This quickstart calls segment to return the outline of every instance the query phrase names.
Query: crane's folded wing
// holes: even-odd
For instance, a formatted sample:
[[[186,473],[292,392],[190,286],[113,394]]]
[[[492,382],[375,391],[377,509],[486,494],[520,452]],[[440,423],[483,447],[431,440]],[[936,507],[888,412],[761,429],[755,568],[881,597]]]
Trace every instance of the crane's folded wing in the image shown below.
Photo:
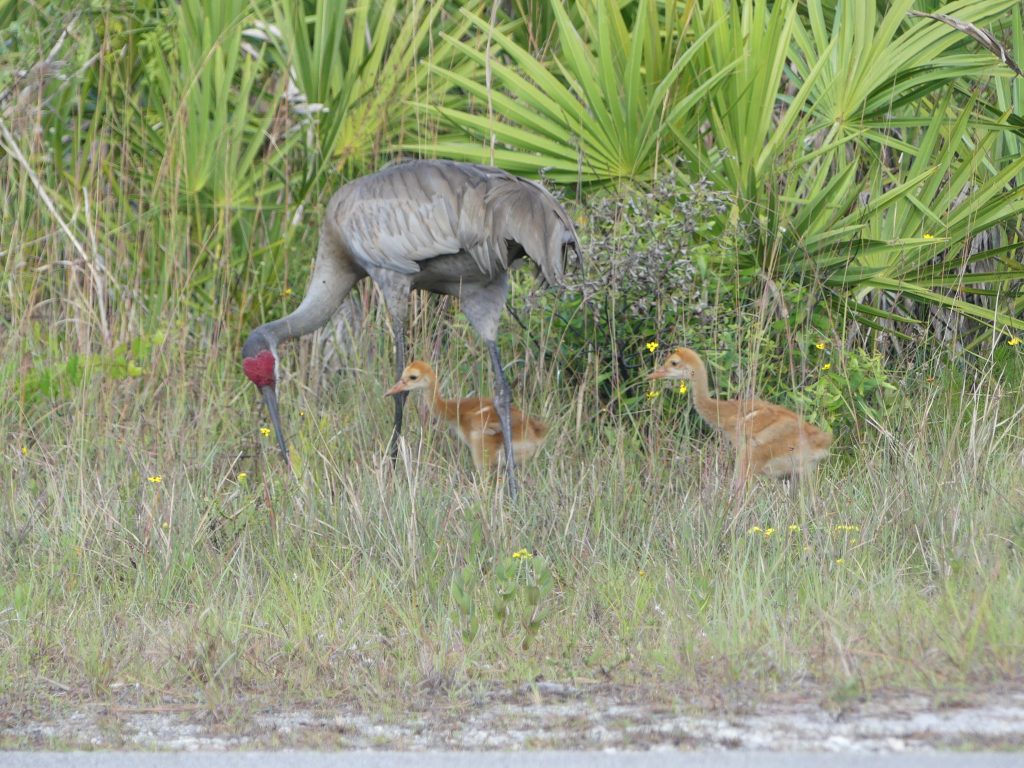
[[[414,274],[420,270],[419,261],[459,252],[462,248],[456,229],[457,218],[449,202],[442,196],[434,196],[425,201],[372,199],[355,201],[345,212],[339,228],[352,255],[365,266],[390,269],[405,274]]]

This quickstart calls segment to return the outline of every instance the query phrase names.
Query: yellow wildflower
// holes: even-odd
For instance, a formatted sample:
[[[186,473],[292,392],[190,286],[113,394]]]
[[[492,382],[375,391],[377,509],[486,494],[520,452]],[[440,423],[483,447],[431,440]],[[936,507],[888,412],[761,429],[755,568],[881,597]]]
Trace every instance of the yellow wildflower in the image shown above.
[[[169,523],[166,521],[164,521],[161,526],[163,530],[168,530],[169,528]]]
[[[827,371],[831,368],[831,364],[829,363],[825,363],[822,367],[821,371]]]
[[[686,394],[687,390],[687,386],[685,382],[681,382],[679,388],[679,394]]]
[[[646,572],[644,569],[640,569],[638,572],[638,576],[642,578],[646,576]]]
[[[21,449],[21,453],[24,457],[28,455],[28,449],[26,446],[22,446]]]
[[[646,348],[650,353],[654,353],[658,348],[660,344],[656,341],[651,341],[646,344]]]
[[[835,527],[835,531],[855,532],[860,530],[858,525],[837,524]]]
[[[238,482],[245,482],[248,476],[246,472],[240,472],[237,477]]]
[[[527,559],[532,558],[533,555],[525,548],[517,551],[512,554],[512,559]]]
[[[747,532],[751,534],[756,533],[761,533],[763,529],[759,526],[752,526]]]
[[[1021,339],[1018,337],[1012,337],[1006,342],[1010,346],[1016,346],[1021,343]]]
[[[660,395],[659,391],[653,390],[655,391],[651,391],[647,392],[647,397],[648,399],[652,399],[656,398]]]
[[[796,524],[790,524],[787,529],[791,532],[797,532],[800,530],[800,526]]]
[[[765,538],[771,537],[774,534],[775,530],[773,527],[769,527],[765,529],[764,528],[763,534]]]
[[[934,239],[934,235],[929,233],[924,233],[923,236],[924,239]]]
[[[162,476],[158,475],[148,476],[148,481],[153,484],[158,484],[162,482]]]
[[[827,345],[823,342],[820,342],[814,345],[817,350],[824,350],[826,346]]]
[[[266,437],[270,436],[271,432],[271,429],[266,427],[261,427],[260,430],[262,437]]]
[[[293,292],[291,288],[286,287],[283,291],[282,295],[287,298],[291,296]]]
[[[841,557],[835,560],[837,565],[843,565],[845,561],[845,559]]]

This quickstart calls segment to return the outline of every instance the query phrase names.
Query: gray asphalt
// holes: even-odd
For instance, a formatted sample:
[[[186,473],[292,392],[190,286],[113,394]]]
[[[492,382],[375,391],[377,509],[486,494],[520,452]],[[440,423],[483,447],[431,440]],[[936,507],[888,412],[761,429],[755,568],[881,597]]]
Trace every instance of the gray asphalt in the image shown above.
[[[544,768],[581,768],[585,766],[612,766],[627,768],[771,768],[903,768],[1024,768],[1024,753],[935,753],[929,752],[871,753],[693,752],[657,750],[648,752],[535,751],[523,752],[318,752],[296,751],[254,752],[183,752],[165,753],[143,752],[0,752],[0,768],[249,768],[283,767],[290,768],[390,768],[413,765],[423,768],[521,768],[524,764]]]

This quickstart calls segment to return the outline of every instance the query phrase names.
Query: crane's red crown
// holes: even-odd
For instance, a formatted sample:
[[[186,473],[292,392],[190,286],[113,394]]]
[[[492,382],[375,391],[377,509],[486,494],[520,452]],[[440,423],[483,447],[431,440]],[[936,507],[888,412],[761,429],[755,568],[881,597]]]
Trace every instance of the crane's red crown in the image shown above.
[[[269,386],[273,387],[276,383],[275,366],[276,361],[273,353],[267,348],[252,357],[248,357],[243,360],[243,370],[247,377],[258,387]]]

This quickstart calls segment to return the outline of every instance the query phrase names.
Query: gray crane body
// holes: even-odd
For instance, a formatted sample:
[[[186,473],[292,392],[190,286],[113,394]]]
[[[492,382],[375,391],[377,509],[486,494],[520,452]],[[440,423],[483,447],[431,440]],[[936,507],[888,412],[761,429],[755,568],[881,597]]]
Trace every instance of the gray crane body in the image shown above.
[[[406,364],[405,327],[409,294],[414,288],[457,297],[464,314],[487,345],[497,384],[495,400],[505,437],[506,468],[511,496],[515,498],[516,486],[510,432],[511,394],[496,345],[499,322],[509,289],[508,268],[525,257],[535,263],[545,284],[562,286],[567,248],[580,252],[575,230],[565,210],[542,186],[492,167],[440,160],[404,162],[344,184],[328,202],[308,292],[297,309],[285,317],[253,329],[243,348],[243,369],[263,394],[284,460],[289,458],[277,411],[277,343],[309,333],[326,324],[356,283],[368,275],[380,289],[392,320],[396,349],[396,370],[399,378]],[[396,456],[405,399],[405,392],[395,398],[395,420],[389,451]]]

